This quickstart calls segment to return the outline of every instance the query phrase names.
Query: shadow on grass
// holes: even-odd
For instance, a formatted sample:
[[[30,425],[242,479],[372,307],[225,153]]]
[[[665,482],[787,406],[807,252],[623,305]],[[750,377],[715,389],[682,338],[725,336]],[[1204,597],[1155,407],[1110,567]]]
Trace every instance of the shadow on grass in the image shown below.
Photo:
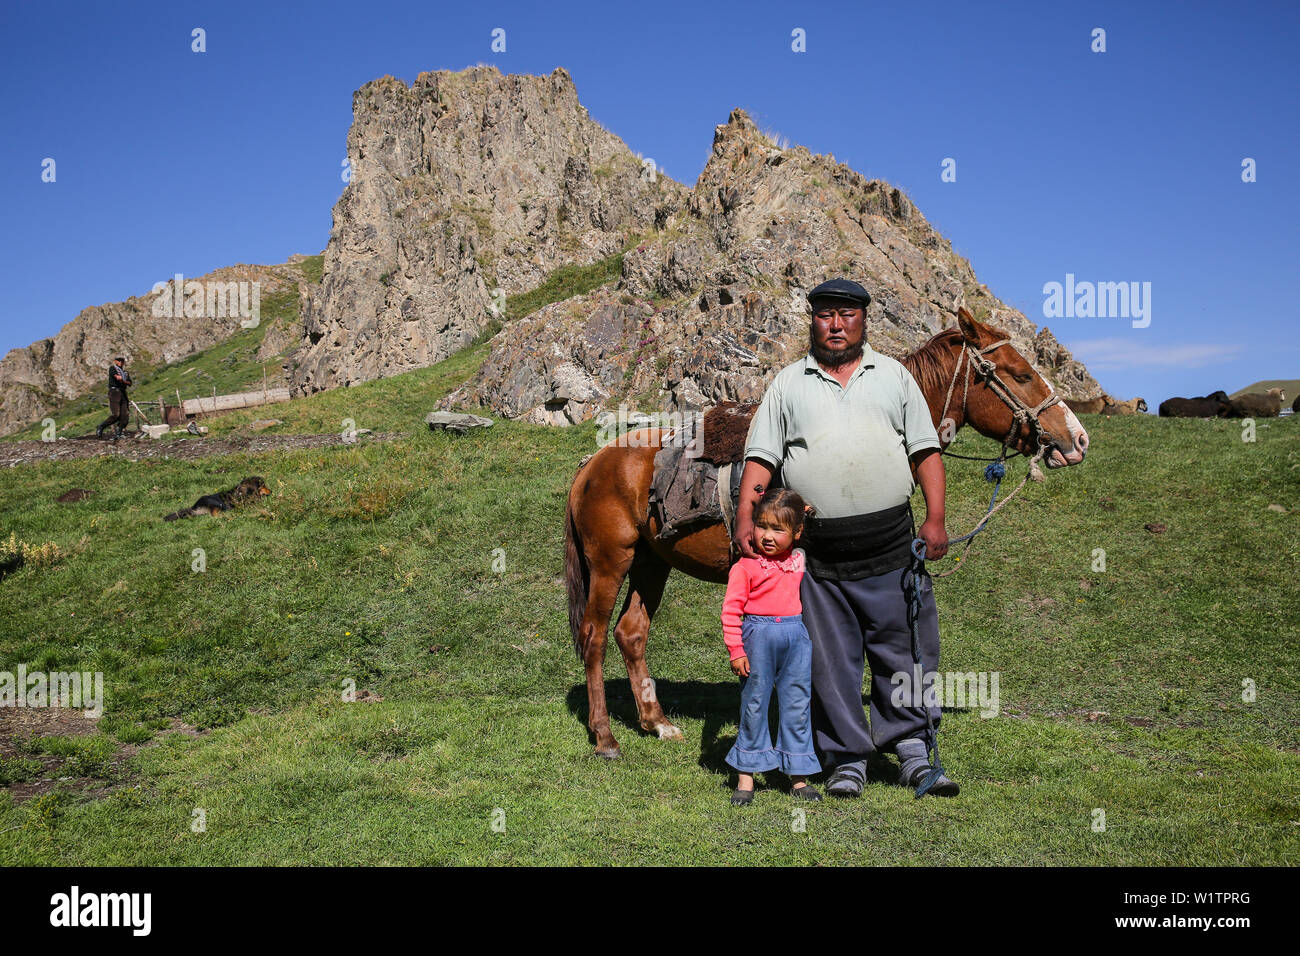
[[[723,786],[735,771],[724,760],[736,739],[735,732],[721,734],[722,727],[737,722],[740,709],[740,681],[716,682],[691,681],[679,682],[661,680],[654,683],[660,703],[670,720],[678,716],[702,721],[699,766],[721,777]],[[650,737],[656,735],[641,728],[630,682],[626,679],[606,681],[606,702],[615,736],[627,731]],[[586,687],[585,683],[572,685],[566,696],[566,706],[587,732],[588,742],[594,746],[596,737],[587,727],[589,712]],[[898,766],[884,755],[875,754],[868,760],[867,781],[896,785],[898,781]],[[776,770],[764,775],[770,784],[781,781],[781,789],[789,790],[789,780]],[[776,737],[777,709],[774,705],[769,712],[770,728],[774,741]],[[822,757],[823,772],[810,779],[823,781],[832,769]],[[864,707],[870,702],[864,697]]]
[[[739,682],[667,681],[655,681],[655,692],[669,720],[676,716],[704,721],[701,745],[701,765],[711,769],[727,770],[723,760],[734,738],[719,740],[718,733],[726,723],[735,721],[740,705]],[[652,737],[656,735],[641,728],[632,689],[627,679],[606,681],[606,701],[612,725],[622,724],[624,730]],[[566,704],[570,712],[586,728],[589,715],[586,684],[574,684],[566,696]],[[587,730],[589,743],[595,744],[594,734]],[[613,726],[617,736],[620,728]]]

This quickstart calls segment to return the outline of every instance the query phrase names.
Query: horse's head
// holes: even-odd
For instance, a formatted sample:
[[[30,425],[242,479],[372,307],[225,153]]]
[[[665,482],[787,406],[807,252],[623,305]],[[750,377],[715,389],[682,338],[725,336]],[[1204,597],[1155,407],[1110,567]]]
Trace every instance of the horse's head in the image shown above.
[[[1087,451],[1089,436],[1073,412],[1060,400],[1045,405],[1055,394],[1052,388],[1026,359],[1005,340],[1009,337],[1003,332],[979,322],[963,307],[958,310],[958,321],[967,363],[973,363],[965,417],[967,422],[980,433],[1000,441],[1028,456],[1037,454],[1040,444],[1050,447],[1044,459],[1049,469],[1082,463]],[[963,383],[958,383],[955,392],[962,393]],[[963,368],[961,378],[969,374]]]

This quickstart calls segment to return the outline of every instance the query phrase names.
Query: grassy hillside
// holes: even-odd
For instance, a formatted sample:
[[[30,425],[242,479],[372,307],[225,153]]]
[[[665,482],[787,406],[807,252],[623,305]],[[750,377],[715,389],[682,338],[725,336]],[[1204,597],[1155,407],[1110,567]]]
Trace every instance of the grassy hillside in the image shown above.
[[[1260,421],[1255,444],[1242,443],[1239,422],[1087,417],[1094,449],[1082,467],[1051,473],[1000,514],[962,572],[937,582],[946,670],[999,672],[1001,715],[948,710],[943,725],[944,760],[964,790],[957,800],[921,799],[878,782],[858,801],[806,807],[806,830],[794,831],[790,797],[765,790],[747,812],[730,808],[723,757],[735,736],[738,693],[718,631],[722,588],[674,574],[650,636],[649,661],[662,700],[687,741],[666,743],[639,733],[623,668],[612,641],[606,670],[623,761],[608,764],[590,756],[582,670],[571,650],[561,578],[563,502],[577,459],[595,449],[595,425],[551,430],[507,422],[459,437],[425,430],[419,417],[471,371],[475,356],[463,352],[439,366],[283,405],[286,429],[333,430],[345,416],[361,427],[408,432],[399,442],[191,461],[96,459],[0,471],[0,538],[58,546],[52,563],[32,562],[0,580],[0,669],[103,671],[106,713],[92,735],[11,737],[0,772],[0,859],[17,864],[416,863],[612,863],[1289,864],[1300,862],[1300,682],[1295,655],[1300,617],[1300,421]],[[164,523],[159,516],[251,473],[266,475],[275,495],[233,517]],[[950,461],[950,532],[968,531],[988,501],[978,464]],[[48,793],[16,803],[11,791],[45,781]],[[54,501],[72,487],[95,492],[75,504]],[[343,702],[345,679],[374,696]],[[965,438],[958,450],[975,454],[990,443]],[[1095,548],[1105,548],[1107,571],[1092,571]],[[1106,810],[1106,831],[1093,831],[1094,809]],[[191,831],[194,810],[204,811],[206,832]],[[203,733],[163,733],[181,720]]]
[[[183,399],[233,392],[261,388],[265,371],[272,386],[283,384],[280,366],[281,359],[290,349],[264,360],[257,359],[264,339],[272,327],[284,329],[298,324],[299,304],[297,291],[262,295],[260,321],[256,328],[238,330],[224,341],[177,362],[152,368],[131,366],[130,371],[136,386],[130,390],[130,397],[137,402],[154,402],[160,396],[169,403],[175,403],[178,389]],[[108,416],[106,392],[99,388],[57,408],[51,414],[57,423],[59,436],[70,437],[88,434]],[[20,431],[7,436],[4,440],[39,440],[43,426],[37,422]],[[154,424],[161,421],[156,409],[145,405],[145,413]],[[133,409],[132,422],[136,421]]]
[[[262,406],[203,419],[213,437],[235,433],[255,420],[273,418],[284,421],[278,432],[341,432],[344,418],[353,418],[356,427],[382,431],[407,429],[433,407],[430,402],[470,378],[489,353],[488,340],[502,328],[502,320],[493,320],[473,344],[437,365],[360,389],[341,389],[333,397],[319,396],[306,406],[299,401]],[[173,364],[152,369],[131,367],[137,386],[130,391],[134,401],[176,401],[177,389],[183,399],[261,388],[265,372],[272,385],[283,384],[279,361],[297,345],[296,333],[287,348],[265,361],[256,357],[270,328],[297,328],[299,320],[299,304],[296,292],[262,298],[262,322],[255,329],[241,329],[225,341]],[[589,264],[559,267],[537,289],[509,298],[502,319],[507,324],[554,302],[587,293],[620,277],[622,253]],[[107,416],[107,399],[100,388],[54,410],[59,436],[69,437],[90,434]],[[323,256],[312,256],[299,263],[307,282],[320,282]],[[37,422],[1,440],[40,440],[43,426]],[[145,413],[155,423],[160,420],[153,408],[146,406]],[[430,403],[413,419],[419,403]],[[180,433],[163,438],[167,441],[186,437]]]
[[[1247,386],[1231,394],[1230,397],[1236,397],[1249,393],[1263,393],[1274,387],[1282,387],[1285,391],[1288,405],[1300,392],[1300,379],[1293,380],[1263,380]]]

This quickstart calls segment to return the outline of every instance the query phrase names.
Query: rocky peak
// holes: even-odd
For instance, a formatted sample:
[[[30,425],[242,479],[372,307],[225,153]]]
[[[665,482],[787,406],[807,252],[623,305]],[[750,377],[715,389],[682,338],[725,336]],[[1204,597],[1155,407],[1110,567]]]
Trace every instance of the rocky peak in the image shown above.
[[[1066,398],[1096,395],[1101,387],[1053,336],[995,298],[900,190],[800,146],[780,148],[739,108],[715,129],[710,159],[692,190],[646,168],[621,140],[587,116],[571,76],[560,67],[547,76],[503,75],[493,66],[420,73],[412,85],[386,75],[356,90],[347,148],[350,180],[337,203],[320,284],[301,283],[302,337],[284,367],[296,395],[430,365],[470,343],[501,316],[500,299],[535,289],[560,266],[591,264],[624,253],[619,281],[506,323],[477,376],[442,402],[443,407],[480,404],[510,417],[550,424],[572,424],[628,399],[656,410],[691,410],[723,400],[756,401],[776,370],[807,352],[806,290],[836,274],[860,280],[874,296],[866,318],[871,346],[899,358],[954,321],[958,301],[1008,334]],[[99,387],[106,358],[121,350],[134,360],[171,361],[219,342],[239,326],[233,321],[156,320],[144,297],[86,310],[55,337],[9,353],[0,364],[0,434],[38,417],[60,401]],[[277,267],[232,267],[201,279],[244,279],[264,268],[263,293],[302,274],[277,277]],[[276,338],[266,355],[293,344]]]
[[[801,147],[781,148],[760,131],[745,111],[737,109],[715,130],[711,156],[682,210],[651,237],[626,254],[618,283],[527,317],[493,339],[491,354],[476,377],[444,400],[444,407],[478,403],[507,416],[550,425],[577,422],[626,400],[669,411],[695,410],[720,401],[757,401],[774,372],[807,352],[806,290],[832,276],[847,276],[863,283],[873,295],[867,318],[869,340],[875,349],[900,358],[955,321],[957,304],[964,302],[977,316],[1008,332],[1017,348],[1067,397],[1095,394],[1100,386],[1050,334],[995,298],[901,190]]]
[[[334,210],[334,228],[326,251],[322,286],[305,307],[305,343],[287,365],[298,393],[389,375],[435,362],[470,343],[494,318],[494,293],[510,296],[536,287],[559,266],[588,263],[617,254],[631,236],[648,231],[685,204],[687,189],[661,175],[645,175],[641,162],[622,141],[589,118],[568,72],[559,68],[546,77],[502,74],[492,66],[421,73],[411,87],[389,76],[365,85],[354,96],[348,155],[352,178]]]

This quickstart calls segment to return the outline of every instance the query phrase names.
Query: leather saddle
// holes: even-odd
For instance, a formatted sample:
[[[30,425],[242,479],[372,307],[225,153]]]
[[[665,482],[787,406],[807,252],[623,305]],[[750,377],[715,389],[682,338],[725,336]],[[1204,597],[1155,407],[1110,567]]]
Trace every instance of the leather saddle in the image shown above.
[[[651,513],[657,515],[661,525],[658,540],[669,540],[698,526],[722,522],[731,536],[733,519],[738,503],[746,443],[757,403],[722,402],[710,409],[690,428],[684,429],[657,453],[649,498]],[[772,487],[780,486],[779,473],[773,478]]]

